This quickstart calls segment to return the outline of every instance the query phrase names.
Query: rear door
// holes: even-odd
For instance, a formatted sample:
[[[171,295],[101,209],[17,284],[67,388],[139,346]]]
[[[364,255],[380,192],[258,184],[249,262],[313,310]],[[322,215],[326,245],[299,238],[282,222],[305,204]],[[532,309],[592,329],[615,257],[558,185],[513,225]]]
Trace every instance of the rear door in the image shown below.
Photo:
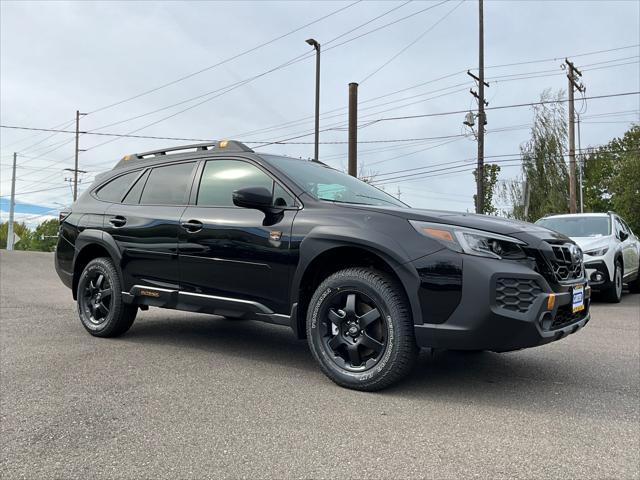
[[[624,242],[626,255],[625,260],[625,272],[628,274],[635,274],[639,267],[640,259],[638,240],[628,225],[623,219],[619,219],[628,237]]]
[[[122,254],[122,268],[125,290],[130,290],[132,286],[137,285],[179,290],[179,278],[177,248],[179,221],[186,207],[195,172],[196,162],[192,161],[154,167],[146,170],[129,190],[121,203],[113,204],[106,212],[105,229],[115,240]]]
[[[627,276],[634,273],[637,267],[638,262],[637,257],[637,252],[633,237],[630,232],[620,218],[616,216],[615,219],[615,229],[617,238],[621,241],[621,248],[622,250],[624,267],[623,276]],[[625,236],[624,240],[621,238]]]
[[[293,261],[289,248],[292,223],[297,211],[295,198],[259,166],[247,160],[235,159],[217,159],[203,162],[198,172],[190,206],[184,212],[179,237],[180,279],[182,296],[186,302],[190,298],[201,300],[207,296],[223,297],[223,302],[242,304],[248,302],[258,303],[277,313],[288,313],[289,289],[289,278]],[[247,187],[264,187],[272,191],[275,205],[283,207],[283,213],[276,223],[265,225],[265,214],[257,210],[236,207],[232,201],[232,191]]]

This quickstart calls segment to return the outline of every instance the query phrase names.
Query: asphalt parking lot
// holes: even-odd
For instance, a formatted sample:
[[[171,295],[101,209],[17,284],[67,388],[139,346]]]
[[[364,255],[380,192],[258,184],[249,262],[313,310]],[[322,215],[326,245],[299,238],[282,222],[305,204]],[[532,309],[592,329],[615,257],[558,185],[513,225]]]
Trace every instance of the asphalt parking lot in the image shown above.
[[[1,431],[1,478],[310,478],[458,478],[640,478],[640,295],[625,294],[622,304],[594,304],[592,322],[580,332],[554,344],[510,354],[423,353],[414,374],[400,386],[378,393],[353,392],[333,385],[316,367],[304,342],[297,341],[288,329],[254,322],[234,322],[215,317],[156,309],[141,313],[129,333],[118,339],[95,339],[81,328],[70,293],[59,281],[54,271],[52,253],[0,252]]]

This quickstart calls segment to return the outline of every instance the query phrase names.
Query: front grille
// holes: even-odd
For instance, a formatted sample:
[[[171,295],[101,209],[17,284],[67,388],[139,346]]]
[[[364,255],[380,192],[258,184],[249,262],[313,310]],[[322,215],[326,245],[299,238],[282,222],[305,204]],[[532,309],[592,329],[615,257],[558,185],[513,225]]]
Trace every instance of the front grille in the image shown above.
[[[553,322],[549,328],[551,330],[559,329],[567,326],[577,322],[585,318],[588,311],[589,305],[587,300],[585,304],[585,308],[581,311],[573,313],[571,305],[566,305],[558,308],[556,316]]]
[[[496,281],[496,304],[500,307],[509,310],[523,313],[527,312],[535,300],[537,295],[541,294],[542,290],[536,280],[519,278],[498,278]]]
[[[528,254],[536,259],[536,270],[548,280],[552,283],[572,283],[584,277],[584,269],[582,257],[582,252],[578,249],[573,255],[572,250],[577,248],[574,244],[566,243],[560,243],[550,240],[541,243],[539,250],[529,249]]]
[[[581,254],[579,260],[573,258],[570,248],[567,246],[557,246],[553,245],[552,250],[555,258],[552,264],[553,272],[558,280],[563,281],[582,278],[582,266]]]

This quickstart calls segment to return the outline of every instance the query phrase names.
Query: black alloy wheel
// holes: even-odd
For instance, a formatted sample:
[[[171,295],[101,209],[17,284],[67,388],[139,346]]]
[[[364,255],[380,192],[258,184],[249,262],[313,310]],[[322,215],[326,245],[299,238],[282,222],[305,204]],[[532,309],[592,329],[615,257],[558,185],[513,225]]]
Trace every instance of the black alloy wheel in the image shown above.
[[[110,282],[104,274],[97,270],[93,270],[88,276],[82,296],[79,300],[80,306],[83,310],[88,320],[95,325],[99,325],[103,323],[107,320],[112,307],[113,296]]]
[[[362,371],[370,369],[378,363],[383,355],[387,346],[387,328],[385,316],[373,300],[363,293],[349,289],[335,292],[325,315],[323,342],[326,348],[333,353],[333,359],[339,367],[352,371]]]
[[[79,317],[84,327],[91,335],[101,337],[114,337],[120,335],[128,330],[134,322],[137,312],[137,306],[124,303],[123,299],[120,276],[112,260],[105,257],[100,257],[92,260],[87,264],[79,278],[77,288],[77,302]]]

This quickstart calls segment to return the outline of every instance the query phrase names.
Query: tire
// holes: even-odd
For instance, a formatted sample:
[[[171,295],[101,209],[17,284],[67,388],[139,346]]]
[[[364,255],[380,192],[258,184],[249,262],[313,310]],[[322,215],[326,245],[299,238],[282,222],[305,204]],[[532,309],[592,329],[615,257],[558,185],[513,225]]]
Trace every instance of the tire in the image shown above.
[[[387,387],[407,376],[415,363],[418,351],[415,340],[413,323],[406,297],[402,288],[392,278],[381,272],[365,268],[349,268],[333,274],[324,280],[312,296],[307,313],[307,336],[310,349],[324,374],[340,386],[361,391],[376,391]]]
[[[640,267],[636,278],[634,281],[628,283],[628,285],[630,292],[636,294],[640,293]]]
[[[91,335],[98,337],[116,337],[128,331],[135,319],[137,312],[137,306],[128,305],[123,302],[120,277],[111,259],[104,257],[100,257],[89,262],[83,271],[78,282],[77,293],[77,304],[79,316],[82,324]]]
[[[616,260],[614,269],[614,273],[612,281],[610,287],[604,291],[604,296],[607,301],[611,303],[618,303],[621,301],[622,293],[622,266],[619,260]]]

